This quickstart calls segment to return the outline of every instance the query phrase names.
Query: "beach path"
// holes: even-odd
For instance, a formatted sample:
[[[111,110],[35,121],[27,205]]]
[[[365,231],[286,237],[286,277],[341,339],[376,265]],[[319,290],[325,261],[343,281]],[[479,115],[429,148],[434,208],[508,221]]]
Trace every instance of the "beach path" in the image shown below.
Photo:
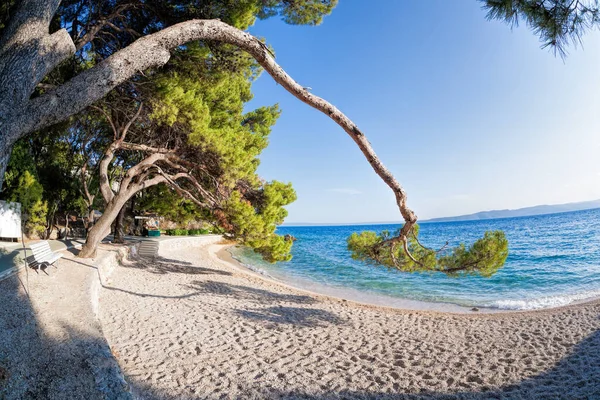
[[[93,309],[92,282],[97,278],[97,271],[93,260],[78,259],[75,255],[77,250],[62,251],[64,257],[59,262],[57,268],[51,267],[44,272],[36,272],[23,268],[16,273],[0,282],[0,400],[20,399],[80,399],[84,400],[107,399],[131,399],[125,383],[122,379],[118,366],[111,353]],[[101,254],[108,255],[104,249]]]

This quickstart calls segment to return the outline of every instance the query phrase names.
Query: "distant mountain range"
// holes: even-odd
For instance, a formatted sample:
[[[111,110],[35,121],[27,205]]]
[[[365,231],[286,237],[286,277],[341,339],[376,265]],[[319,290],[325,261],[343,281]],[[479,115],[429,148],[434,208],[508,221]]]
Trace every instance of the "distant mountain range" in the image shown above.
[[[503,210],[498,210],[484,211],[472,214],[449,217],[436,218],[427,220],[420,222],[445,222],[462,221],[481,220],[503,218],[520,217],[558,213],[591,209],[600,208],[600,199],[590,201],[553,205],[541,205],[517,209],[511,210],[507,209]]]
[[[496,210],[486,211],[470,214],[457,216],[436,218],[419,221],[420,222],[443,222],[466,221],[505,218],[530,216],[566,212],[600,208],[600,199],[596,200],[572,203],[553,205],[541,205],[511,210],[507,209],[503,210]],[[391,221],[389,222],[373,222],[351,223],[284,223],[283,226],[334,226],[367,225],[400,224],[404,222]]]

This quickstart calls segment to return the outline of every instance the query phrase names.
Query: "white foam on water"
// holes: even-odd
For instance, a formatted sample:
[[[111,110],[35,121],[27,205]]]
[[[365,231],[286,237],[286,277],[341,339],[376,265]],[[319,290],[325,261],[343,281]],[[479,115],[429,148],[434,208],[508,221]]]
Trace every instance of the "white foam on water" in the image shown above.
[[[532,299],[510,299],[494,301],[483,305],[483,307],[494,308],[505,310],[528,310],[552,308],[559,307],[591,299],[600,297],[600,290],[596,290],[574,294],[543,297]]]
[[[246,263],[242,261],[240,257],[233,252],[228,249],[228,251],[232,258],[236,260],[239,264],[243,265],[246,268],[254,272],[270,278],[274,278],[266,272],[266,271],[251,264]]]

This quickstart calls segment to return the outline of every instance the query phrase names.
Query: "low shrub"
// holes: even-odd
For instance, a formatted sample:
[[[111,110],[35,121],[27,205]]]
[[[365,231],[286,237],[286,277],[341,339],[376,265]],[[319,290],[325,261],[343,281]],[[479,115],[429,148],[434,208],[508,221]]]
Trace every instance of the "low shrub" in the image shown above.
[[[210,230],[206,229],[192,229],[188,230],[184,229],[168,229],[165,231],[166,235],[175,236],[197,235],[203,235],[211,233]]]
[[[165,231],[167,235],[176,236],[185,236],[189,234],[189,231],[185,229],[169,229]]]
[[[209,232],[209,230],[205,229],[190,229],[188,232],[189,235],[201,235],[208,234]]]

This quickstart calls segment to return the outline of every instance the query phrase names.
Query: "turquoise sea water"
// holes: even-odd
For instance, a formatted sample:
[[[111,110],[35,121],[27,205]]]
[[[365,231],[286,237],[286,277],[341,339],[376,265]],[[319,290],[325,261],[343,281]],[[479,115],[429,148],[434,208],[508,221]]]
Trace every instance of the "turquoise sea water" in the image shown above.
[[[538,216],[478,221],[421,224],[420,241],[427,246],[440,247],[448,240],[452,245],[462,241],[470,244],[488,230],[504,230],[509,241],[509,256],[505,266],[491,278],[474,277],[450,278],[440,273],[404,273],[352,260],[346,248],[346,239],[353,231],[394,229],[399,225],[282,227],[277,232],[281,234],[290,234],[297,238],[293,250],[293,261],[268,265],[249,249],[239,248],[233,250],[233,255],[245,264],[293,285],[299,282],[312,282],[324,287],[357,291],[368,294],[394,298],[503,309],[535,309],[559,306],[586,299],[600,296],[600,209],[582,211]]]

